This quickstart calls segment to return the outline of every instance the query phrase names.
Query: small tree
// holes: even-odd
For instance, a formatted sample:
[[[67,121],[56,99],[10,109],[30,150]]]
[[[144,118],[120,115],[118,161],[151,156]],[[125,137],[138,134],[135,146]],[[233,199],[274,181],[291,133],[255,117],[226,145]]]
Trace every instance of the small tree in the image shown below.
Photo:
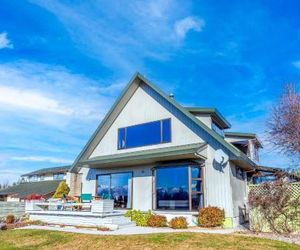
[[[65,181],[61,181],[56,190],[52,198],[63,198],[67,196],[70,190],[70,189],[66,183]]]
[[[269,138],[270,143],[274,145],[276,149],[278,149],[294,157],[300,157],[300,93],[297,93],[295,86],[291,84],[287,84],[281,97],[278,103],[273,107],[271,116],[268,122],[267,122]]]
[[[289,184],[281,178],[275,182],[268,182],[261,184],[259,189],[257,190],[254,189],[250,191],[249,196],[249,204],[252,209],[257,209],[258,211],[266,221],[273,232],[280,233],[290,233],[294,230],[293,226],[293,222],[295,222],[298,217],[300,204],[300,200],[299,197],[292,197],[291,192],[289,188]]]

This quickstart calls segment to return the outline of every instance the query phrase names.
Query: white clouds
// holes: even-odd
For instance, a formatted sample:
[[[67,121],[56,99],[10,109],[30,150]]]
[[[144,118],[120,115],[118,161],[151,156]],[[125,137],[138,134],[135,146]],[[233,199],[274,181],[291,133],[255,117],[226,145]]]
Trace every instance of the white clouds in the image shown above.
[[[106,84],[69,71],[65,68],[39,64],[34,64],[26,62],[20,62],[16,64],[4,64],[0,65],[0,112],[9,112],[13,111],[15,115],[26,116],[30,118],[51,124],[61,124],[75,119],[84,120],[98,120],[103,116],[115,97],[124,85],[123,81],[119,81],[115,84]]]
[[[175,32],[178,38],[183,39],[184,39],[187,33],[192,30],[198,32],[202,31],[203,27],[204,29],[205,24],[204,20],[189,16],[183,19],[176,22],[174,26]]]
[[[32,110],[48,112],[55,113],[63,115],[72,115],[73,111],[72,109],[63,106],[59,104],[57,100],[49,98],[38,92],[26,89],[21,89],[5,86],[0,86],[0,105],[8,105],[13,106],[19,108]]]
[[[11,48],[13,48],[13,44],[11,42],[7,37],[7,33],[5,32],[1,33],[0,34],[0,49]]]
[[[299,70],[300,68],[300,61],[296,61],[292,63],[294,67],[298,68]]]
[[[23,161],[40,162],[47,162],[51,163],[66,164],[70,164],[74,161],[72,160],[68,160],[64,158],[51,157],[45,156],[14,156],[16,157],[12,157],[11,160],[18,161]]]

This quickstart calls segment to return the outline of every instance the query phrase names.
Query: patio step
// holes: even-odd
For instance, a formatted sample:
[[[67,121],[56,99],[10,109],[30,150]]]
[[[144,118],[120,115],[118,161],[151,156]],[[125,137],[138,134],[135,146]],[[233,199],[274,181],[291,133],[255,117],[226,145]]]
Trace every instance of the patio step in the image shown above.
[[[105,218],[103,221],[104,225],[108,227],[109,228],[113,229],[117,229],[131,227],[135,226],[137,225],[128,218],[123,216],[116,216],[118,217]]]

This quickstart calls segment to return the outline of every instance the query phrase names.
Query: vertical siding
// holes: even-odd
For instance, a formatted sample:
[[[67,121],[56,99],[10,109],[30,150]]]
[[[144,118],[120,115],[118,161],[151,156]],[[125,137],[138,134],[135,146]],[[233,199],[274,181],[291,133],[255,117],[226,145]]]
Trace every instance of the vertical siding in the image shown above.
[[[214,149],[209,146],[208,149],[208,158],[205,163],[205,178],[204,182],[205,196],[205,206],[217,206],[224,209],[226,217],[233,217],[232,200],[232,192],[230,182],[230,168],[229,163],[224,167],[217,166],[213,161],[214,157]]]
[[[139,87],[106,133],[90,156],[90,158],[99,156],[130,152],[158,148],[182,145],[203,142],[203,140],[186,126],[178,117],[169,110],[165,108],[162,104],[147,93],[143,87]],[[172,133],[171,138],[171,142],[166,143],[120,150],[117,149],[117,136],[118,128],[134,125],[157,120],[165,119],[167,118],[171,118]]]
[[[230,165],[230,180],[232,188],[233,209],[233,216],[235,220],[236,224],[238,222],[242,223],[242,209],[244,209],[246,203],[247,195],[247,181],[245,177],[245,179],[241,179],[237,177],[237,168],[232,162]]]

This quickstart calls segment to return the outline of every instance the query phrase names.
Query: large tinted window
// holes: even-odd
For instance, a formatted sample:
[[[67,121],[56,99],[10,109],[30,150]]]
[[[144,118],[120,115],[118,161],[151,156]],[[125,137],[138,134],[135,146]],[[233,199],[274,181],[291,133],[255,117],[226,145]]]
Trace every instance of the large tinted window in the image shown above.
[[[179,210],[177,209],[189,210],[189,188],[188,169],[187,165],[182,167],[157,168],[156,173],[156,203],[157,209],[174,209]]]
[[[122,149],[129,148],[144,146],[170,142],[171,140],[171,119],[166,119],[140,124],[123,128],[119,128],[118,133],[118,149]]]
[[[203,206],[202,174],[200,166],[190,165],[182,165],[184,166],[157,167],[155,176],[156,184],[156,209],[177,210],[197,210]]]
[[[120,173],[100,175],[97,178],[97,195],[104,199],[114,199],[114,206],[117,208],[131,208],[131,192],[132,174],[131,172],[127,172],[125,173]]]

